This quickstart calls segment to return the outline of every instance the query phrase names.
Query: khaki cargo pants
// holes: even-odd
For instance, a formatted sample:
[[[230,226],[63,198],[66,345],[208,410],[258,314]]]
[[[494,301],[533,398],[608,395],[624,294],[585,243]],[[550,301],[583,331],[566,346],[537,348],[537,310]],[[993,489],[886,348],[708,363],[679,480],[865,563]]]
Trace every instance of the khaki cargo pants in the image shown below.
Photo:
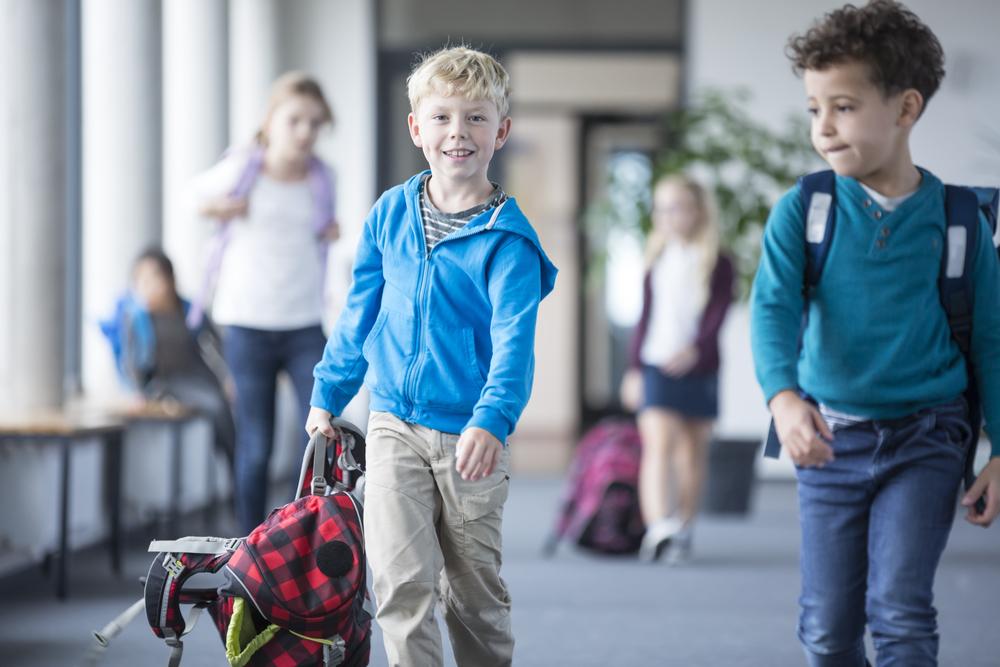
[[[509,451],[505,448],[496,469],[487,479],[464,481],[455,469],[457,436],[402,421],[389,413],[375,412],[370,417],[367,434],[364,526],[367,555],[372,571],[377,608],[376,619],[383,633],[389,664],[402,667],[436,667],[443,664],[441,637],[433,612],[440,598],[457,664],[461,667],[491,667],[511,664],[514,643],[510,621],[510,596],[500,575],[502,507],[509,490]]]

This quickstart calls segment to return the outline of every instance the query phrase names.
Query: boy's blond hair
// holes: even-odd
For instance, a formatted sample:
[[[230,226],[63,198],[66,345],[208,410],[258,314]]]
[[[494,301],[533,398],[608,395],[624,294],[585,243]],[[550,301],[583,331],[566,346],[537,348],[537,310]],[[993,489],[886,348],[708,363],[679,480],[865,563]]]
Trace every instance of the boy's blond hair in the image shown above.
[[[463,46],[443,48],[423,57],[407,79],[407,89],[411,110],[415,113],[419,103],[424,97],[435,93],[447,96],[457,95],[470,100],[488,100],[496,105],[501,119],[507,117],[509,110],[510,82],[508,73],[498,61],[488,54]]]

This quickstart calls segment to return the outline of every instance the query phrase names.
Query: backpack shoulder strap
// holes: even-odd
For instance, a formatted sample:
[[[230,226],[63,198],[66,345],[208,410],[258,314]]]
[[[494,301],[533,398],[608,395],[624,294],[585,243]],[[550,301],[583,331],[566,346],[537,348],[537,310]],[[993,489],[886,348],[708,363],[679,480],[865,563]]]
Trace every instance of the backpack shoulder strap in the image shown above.
[[[946,226],[945,243],[939,280],[940,296],[952,335],[965,359],[968,379],[965,395],[973,434],[972,444],[967,451],[964,469],[964,484],[966,489],[970,489],[976,478],[974,466],[979,431],[982,421],[982,413],[975,372],[971,355],[971,343],[975,286],[971,273],[972,265],[979,243],[990,242],[992,247],[996,245],[997,210],[1000,193],[996,188],[974,188],[945,185]],[[980,212],[984,215],[993,234],[992,238],[981,239]],[[985,501],[981,498],[976,501],[977,512],[985,512]]]
[[[952,335],[964,355],[967,359],[971,348],[972,314],[974,286],[970,271],[979,239],[979,200],[975,192],[966,187],[945,185],[946,230],[939,282],[940,298],[947,316]]]
[[[820,279],[832,242],[835,223],[835,192],[836,182],[835,173],[831,170],[823,170],[800,177],[797,182],[800,190],[800,199],[805,218],[805,251],[806,263],[802,288],[804,302],[802,322],[798,338],[798,345],[801,349],[803,335],[807,324],[809,295]],[[764,444],[764,457],[778,459],[781,447],[772,418]]]
[[[190,305],[185,318],[188,328],[193,331],[199,329],[203,323],[205,312],[213,292],[225,251],[229,241],[230,229],[228,223],[220,226],[211,239],[205,270],[200,288]],[[235,183],[228,193],[232,198],[247,198],[251,191],[263,167],[264,151],[263,146],[255,146],[247,151],[247,160]]]
[[[992,187],[967,187],[976,195],[980,211],[985,214],[991,229],[995,234],[997,229],[998,211],[1000,207],[1000,188]]]
[[[247,160],[235,183],[229,193],[230,196],[236,198],[246,198],[252,189],[263,167],[265,149],[261,146],[255,146],[247,152]]]
[[[333,222],[334,214],[334,196],[331,169],[320,159],[314,156],[309,161],[308,179],[315,206],[313,230],[318,237],[322,237]]]
[[[147,573],[144,585],[144,603],[147,620],[154,634],[168,641],[172,646],[193,629],[197,615],[185,619],[181,611],[181,604],[195,604],[196,607],[206,600],[189,600],[184,594],[184,584],[192,575],[200,573],[216,573],[226,564],[241,540],[204,537],[187,537],[179,540],[151,542],[149,551],[156,554]]]
[[[835,174],[831,169],[809,174],[798,179],[802,207],[806,217],[805,222],[806,264],[804,289],[807,296],[810,289],[818,284],[832,241],[835,224],[835,189],[836,185]]]

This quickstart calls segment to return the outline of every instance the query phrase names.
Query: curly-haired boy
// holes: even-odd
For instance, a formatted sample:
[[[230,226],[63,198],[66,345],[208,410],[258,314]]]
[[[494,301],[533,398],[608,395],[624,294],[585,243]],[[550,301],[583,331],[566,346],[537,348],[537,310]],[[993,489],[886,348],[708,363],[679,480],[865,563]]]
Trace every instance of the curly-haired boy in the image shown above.
[[[950,531],[968,448],[975,445],[964,394],[968,382],[965,358],[952,335],[939,292],[939,274],[946,245],[945,186],[932,174],[912,163],[909,135],[944,75],[942,46],[918,17],[894,0],[875,0],[861,7],[846,4],[788,43],[788,53],[806,88],[813,146],[836,174],[826,203],[835,207],[836,224],[819,281],[803,294],[808,261],[803,242],[814,235],[816,197],[804,204],[800,184],[787,193],[770,212],[752,298],[752,344],[758,378],[771,410],[777,435],[796,465],[800,511],[802,587],[798,633],[811,665],[865,666],[864,632],[867,620],[880,665],[936,665],[938,639],[932,591],[935,572]],[[970,351],[988,432],[1000,424],[1000,273],[986,220],[980,220],[980,239],[967,270],[975,287]],[[1000,511],[1000,441],[993,438],[993,457],[963,500],[970,522],[987,527]],[[799,352],[798,341],[804,306],[808,314]],[[985,512],[971,507],[985,495]]]

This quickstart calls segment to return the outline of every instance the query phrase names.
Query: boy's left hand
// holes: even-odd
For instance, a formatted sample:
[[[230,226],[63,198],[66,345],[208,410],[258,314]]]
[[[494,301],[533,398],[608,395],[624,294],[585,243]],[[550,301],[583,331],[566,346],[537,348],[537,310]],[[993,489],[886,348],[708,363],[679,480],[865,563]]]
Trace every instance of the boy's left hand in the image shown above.
[[[966,521],[982,527],[988,527],[1000,512],[1000,457],[994,457],[985,466],[970,489],[962,498],[962,505],[967,507]],[[981,514],[977,513],[974,502],[985,495],[985,511]]]
[[[502,443],[488,431],[477,427],[470,427],[461,434],[456,446],[457,451],[456,470],[464,480],[473,481],[487,477],[493,472],[499,459],[503,447]]]

